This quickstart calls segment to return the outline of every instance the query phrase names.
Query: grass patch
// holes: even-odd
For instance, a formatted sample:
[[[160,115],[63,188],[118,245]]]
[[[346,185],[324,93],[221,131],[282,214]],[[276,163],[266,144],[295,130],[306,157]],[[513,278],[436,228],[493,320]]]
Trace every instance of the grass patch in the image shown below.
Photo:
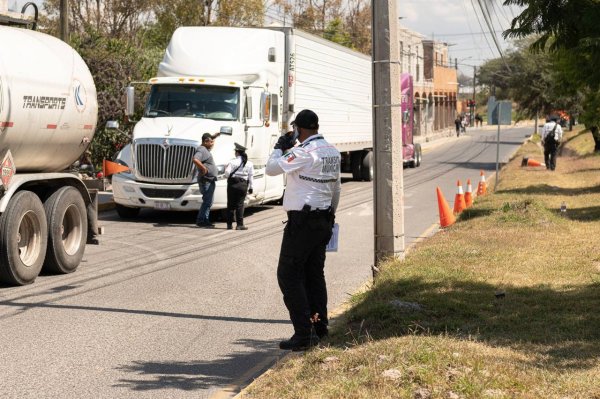
[[[543,158],[541,147],[535,142],[527,142],[502,171],[496,193],[478,199],[473,209],[463,213],[456,224],[422,243],[403,261],[388,262],[371,289],[353,296],[350,309],[339,319],[327,345],[281,363],[267,376],[259,379],[242,396],[255,398],[596,398],[600,398],[600,225],[600,157],[592,153],[593,143],[588,132],[578,130],[566,133],[566,141],[555,172],[520,166],[522,157]],[[559,211],[562,203],[567,205],[566,213]]]

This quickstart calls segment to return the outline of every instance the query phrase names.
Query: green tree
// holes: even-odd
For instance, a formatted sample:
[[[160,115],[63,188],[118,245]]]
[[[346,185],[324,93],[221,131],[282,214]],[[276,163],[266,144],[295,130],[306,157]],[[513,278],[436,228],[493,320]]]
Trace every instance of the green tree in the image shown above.
[[[92,159],[95,166],[101,165],[103,159],[110,159],[127,141],[127,137],[115,130],[106,130],[104,126],[108,120],[117,120],[123,122],[124,118],[123,108],[124,104],[123,99],[124,88],[132,81],[144,81],[155,75],[157,66],[162,56],[162,50],[156,49],[142,50],[137,46],[122,39],[108,38],[98,35],[76,36],[73,41],[73,46],[81,55],[93,75],[96,87],[99,108],[97,129],[91,145]],[[142,103],[142,98],[138,98],[138,103]]]
[[[69,31],[74,35],[86,33],[90,34],[97,33],[107,37],[135,39],[139,31],[149,20],[152,16],[151,9],[155,0],[78,0],[69,2]],[[43,7],[45,14],[41,21],[46,33],[58,35],[60,0],[45,0]]]
[[[371,13],[371,8],[370,1],[364,0],[347,0],[347,11],[345,15],[345,26],[350,38],[353,48],[362,53],[370,55],[372,50]]]
[[[265,5],[263,0],[228,0],[224,1],[219,1],[217,5],[217,15],[214,24],[221,26],[262,26],[264,21]]]

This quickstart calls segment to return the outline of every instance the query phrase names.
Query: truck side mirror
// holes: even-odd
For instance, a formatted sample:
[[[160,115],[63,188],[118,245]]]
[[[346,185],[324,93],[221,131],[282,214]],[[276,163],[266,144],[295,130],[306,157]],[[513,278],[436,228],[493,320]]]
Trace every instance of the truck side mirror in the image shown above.
[[[233,133],[233,128],[230,126],[222,126],[220,129],[220,134],[226,135],[230,135],[230,137]]]
[[[135,111],[134,104],[135,106],[135,88],[132,86],[127,86],[126,89],[125,110],[125,115],[129,116],[133,116]]]
[[[263,92],[261,95],[261,119],[266,126],[268,126],[270,120],[271,104],[271,97],[269,92]]]

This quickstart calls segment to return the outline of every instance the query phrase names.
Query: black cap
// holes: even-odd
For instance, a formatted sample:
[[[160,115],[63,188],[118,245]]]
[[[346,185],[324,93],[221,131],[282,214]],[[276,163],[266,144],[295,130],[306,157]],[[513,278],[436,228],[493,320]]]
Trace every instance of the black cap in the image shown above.
[[[207,141],[205,140],[211,139],[211,140],[216,138],[216,135],[213,135],[209,133],[204,133],[202,136],[202,142]]]
[[[551,121],[555,121],[555,122],[560,120],[560,116],[556,115],[551,115],[550,118]]]
[[[299,112],[296,116],[295,120],[291,124],[301,128],[315,130],[319,128],[318,119],[317,114],[310,110],[306,109]]]
[[[235,152],[236,151],[241,153],[246,151],[247,149],[247,148],[237,143],[234,143],[235,148]]]

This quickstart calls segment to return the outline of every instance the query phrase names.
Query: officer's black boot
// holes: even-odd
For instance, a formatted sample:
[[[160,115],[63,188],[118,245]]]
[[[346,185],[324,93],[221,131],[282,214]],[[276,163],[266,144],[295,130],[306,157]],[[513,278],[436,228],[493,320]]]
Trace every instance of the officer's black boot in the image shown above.
[[[322,339],[328,336],[328,329],[327,325],[321,322],[317,322],[313,324],[314,330],[319,339]]]
[[[319,337],[311,331],[311,334],[307,335],[302,335],[294,334],[291,338],[287,340],[281,341],[279,345],[280,349],[285,350],[299,351],[303,351],[308,349],[319,344]]]

